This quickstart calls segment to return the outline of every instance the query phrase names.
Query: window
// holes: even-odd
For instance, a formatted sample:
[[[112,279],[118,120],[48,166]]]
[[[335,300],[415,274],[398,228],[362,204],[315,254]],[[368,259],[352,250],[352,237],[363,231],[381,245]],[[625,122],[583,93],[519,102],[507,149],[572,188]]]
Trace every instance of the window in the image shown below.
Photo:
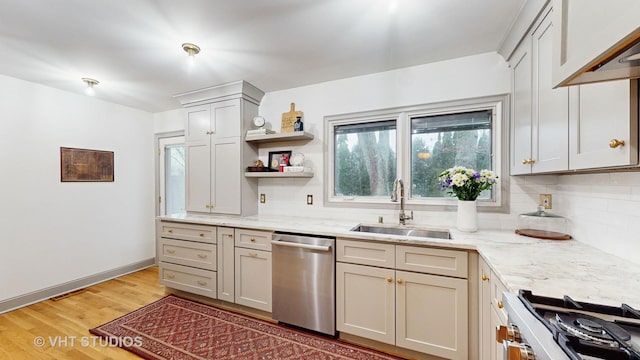
[[[413,198],[429,198],[450,196],[440,190],[438,179],[440,173],[454,166],[462,166],[478,170],[485,169],[492,169],[492,143],[491,139],[492,117],[492,109],[479,111],[418,117],[411,118],[411,193]],[[490,192],[485,192],[480,198],[491,198]]]
[[[493,170],[501,179],[493,189],[482,194],[479,199],[481,207],[490,208],[494,211],[505,211],[506,205],[501,184],[508,180],[500,175],[507,174],[505,145],[507,140],[506,127],[501,124],[509,122],[503,109],[508,108],[507,95],[482,98],[325,117],[326,125],[325,130],[329,148],[325,158],[326,170],[325,204],[332,206],[387,208],[398,207],[389,200],[394,179],[401,178],[406,183],[405,194],[407,205],[417,209],[442,208],[455,205],[455,199],[440,191],[438,177],[441,172],[453,166],[464,166],[478,170],[485,169]]]
[[[334,157],[335,168],[334,175],[334,195],[343,196],[390,196],[392,187],[396,174],[397,151],[396,146],[396,120],[390,120],[355,124],[339,125],[335,126]]]

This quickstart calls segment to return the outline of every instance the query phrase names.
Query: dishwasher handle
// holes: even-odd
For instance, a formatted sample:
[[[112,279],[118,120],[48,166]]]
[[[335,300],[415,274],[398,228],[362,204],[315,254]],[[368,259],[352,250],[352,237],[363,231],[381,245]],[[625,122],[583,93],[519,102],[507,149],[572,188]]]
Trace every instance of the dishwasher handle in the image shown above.
[[[281,241],[273,240],[271,242],[272,245],[284,246],[300,248],[322,251],[330,251],[331,247],[330,245],[324,246],[299,243]]]

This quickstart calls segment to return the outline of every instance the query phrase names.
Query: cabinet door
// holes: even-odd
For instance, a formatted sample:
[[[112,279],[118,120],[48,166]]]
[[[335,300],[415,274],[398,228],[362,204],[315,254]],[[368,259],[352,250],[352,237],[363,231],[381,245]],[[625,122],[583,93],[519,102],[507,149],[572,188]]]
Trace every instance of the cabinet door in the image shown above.
[[[503,321],[493,306],[490,310],[490,344],[490,360],[503,360],[503,348],[502,343],[498,343],[496,340],[496,333],[495,329],[501,325],[506,325],[506,321]]]
[[[239,248],[235,248],[235,303],[247,306],[268,312],[272,312],[272,256],[271,252],[249,249]]]
[[[336,263],[336,322],[338,331],[379,341],[384,343],[395,344],[395,327],[394,270],[353,264]]]
[[[241,211],[242,197],[241,186],[242,177],[241,150],[240,137],[234,137],[232,138],[214,138],[212,146],[213,157],[210,176],[211,180],[212,212],[216,213],[240,215]]]
[[[237,137],[242,136],[242,124],[240,104],[241,99],[234,99],[232,100],[218,102],[211,104],[212,121],[211,130],[216,138],[230,137]]]
[[[210,176],[211,172],[211,149],[208,137],[206,142],[196,142],[186,143],[185,147],[186,157],[186,210],[189,212],[210,212],[211,198]]]
[[[468,360],[468,291],[467,280],[431,275],[400,271],[396,271],[396,342],[397,346],[451,359]]]
[[[489,267],[481,257],[479,263],[479,270],[478,272],[480,277],[479,296],[479,301],[478,305],[479,309],[479,340],[480,354],[479,359],[484,360],[495,359],[491,357],[492,349],[495,345],[491,341],[495,342],[495,329],[492,325],[491,320],[491,295],[490,276],[491,272]]]
[[[510,169],[512,175],[527,174],[531,172],[531,165],[523,162],[531,158],[532,94],[531,96],[532,82],[531,53],[531,38],[527,36],[513,54],[510,64],[512,68],[512,80],[513,102],[511,124],[511,160]]]
[[[234,274],[235,270],[234,263],[235,254],[234,251],[235,247],[234,240],[234,228],[218,227],[217,252],[218,259],[217,276],[217,293],[218,299],[230,302],[234,302],[234,281],[235,279]]]
[[[633,165],[638,163],[638,103],[637,80],[623,80],[617,81],[583,85],[578,87],[576,96],[572,96],[570,120],[570,169],[579,169]],[[624,145],[613,148],[609,144],[614,139],[624,141]]]
[[[209,142],[209,133],[211,129],[211,114],[210,105],[204,105],[186,108],[185,141],[186,143],[193,142]]]
[[[532,173],[568,170],[568,150],[569,96],[567,87],[552,89],[552,30],[554,25],[551,21],[551,15],[549,11],[532,34],[533,74],[533,107],[531,132],[532,144],[531,153],[534,161],[531,167]]]

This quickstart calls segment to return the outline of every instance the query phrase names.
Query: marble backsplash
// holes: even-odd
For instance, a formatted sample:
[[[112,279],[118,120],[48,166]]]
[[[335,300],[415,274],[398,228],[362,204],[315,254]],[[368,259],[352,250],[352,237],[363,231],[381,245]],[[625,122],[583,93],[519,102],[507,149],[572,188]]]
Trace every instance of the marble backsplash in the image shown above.
[[[519,214],[536,210],[540,193],[553,194],[553,209],[549,211],[564,216],[568,219],[568,232],[577,240],[591,245],[604,251],[640,264],[640,235],[640,172],[618,172],[614,173],[557,175],[515,176],[510,177],[509,214],[479,213],[480,229],[492,229],[511,230],[517,228],[517,219]],[[306,216],[324,218],[338,218],[370,223],[377,221],[378,216],[383,216],[385,223],[397,223],[398,211],[385,209],[339,208],[322,206],[322,193],[314,193],[314,205],[310,206],[303,200],[311,191],[307,179],[260,179],[260,192],[267,194],[267,204],[260,204],[259,213],[263,215],[294,216]],[[415,211],[413,223],[427,226],[448,227],[455,227],[455,214],[451,212]]]

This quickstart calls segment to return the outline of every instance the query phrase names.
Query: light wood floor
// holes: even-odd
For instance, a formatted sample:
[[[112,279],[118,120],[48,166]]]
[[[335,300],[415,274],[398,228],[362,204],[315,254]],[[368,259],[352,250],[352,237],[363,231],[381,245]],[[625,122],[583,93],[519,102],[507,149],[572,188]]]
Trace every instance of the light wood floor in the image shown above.
[[[165,295],[164,286],[159,285],[157,267],[153,267],[89,287],[82,291],[56,301],[48,300],[0,315],[0,359],[44,359],[139,359],[139,357],[117,347],[91,346],[93,336],[88,330],[121,316],[161,298]],[[40,340],[45,341],[43,346],[35,345]]]

